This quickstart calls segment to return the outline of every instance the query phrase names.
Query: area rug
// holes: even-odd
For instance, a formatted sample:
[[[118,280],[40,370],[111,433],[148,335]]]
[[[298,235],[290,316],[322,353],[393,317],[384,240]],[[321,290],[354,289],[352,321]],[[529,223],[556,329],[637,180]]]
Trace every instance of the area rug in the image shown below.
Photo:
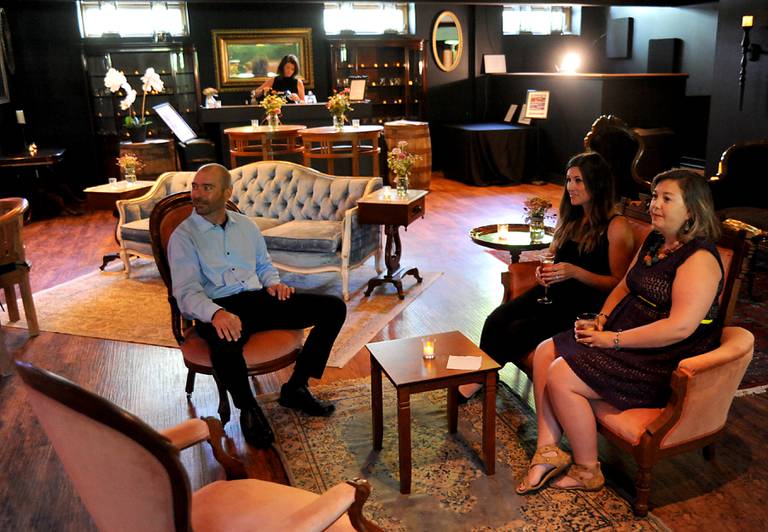
[[[763,269],[755,276],[753,293],[759,298],[756,302],[749,296],[747,283],[743,281],[732,318],[732,325],[743,327],[751,332],[755,337],[755,348],[753,358],[739,387],[740,390],[763,387],[768,386],[768,276]],[[509,252],[494,250],[485,250],[490,254],[506,264],[510,263]],[[535,256],[527,252],[521,257],[521,261],[536,260]]]
[[[396,411],[396,395],[392,386],[384,384],[384,435],[382,452],[372,451],[370,389],[368,378],[313,387],[313,393],[336,404],[336,413],[329,418],[312,418],[278,406],[275,393],[265,397],[264,407],[274,429],[292,485],[319,493],[348,478],[365,477],[373,486],[372,494],[365,506],[365,514],[386,531],[425,530],[453,531],[491,530],[665,530],[664,524],[652,515],[643,519],[635,518],[628,503],[609,488],[593,493],[568,492],[549,489],[524,497],[514,493],[515,481],[522,476],[535,446],[535,420],[531,411],[525,407],[504,387],[500,387],[497,401],[496,474],[490,477],[486,475],[479,457],[481,450],[482,406],[479,400],[460,407],[458,436],[447,434],[446,390],[411,395],[413,469],[411,495],[399,494],[398,450]]]
[[[153,261],[137,261],[133,266],[131,278],[126,278],[122,271],[95,272],[33,294],[41,330],[46,331],[113,340],[173,347],[177,345],[173,337],[170,325],[170,312],[165,288]],[[404,281],[405,300],[400,301],[392,286],[377,288],[369,298],[363,294],[368,279],[376,274],[374,268],[363,266],[352,271],[350,277],[350,300],[347,304],[347,319],[334,346],[328,365],[341,368],[380,330],[440,277],[440,273],[423,273],[423,283],[416,283],[411,276]],[[340,275],[332,273],[303,275],[285,273],[280,276],[287,283],[301,291],[327,293],[341,295]],[[27,328],[22,305],[18,303],[23,318],[17,322],[7,323],[7,315],[3,321],[4,325]]]

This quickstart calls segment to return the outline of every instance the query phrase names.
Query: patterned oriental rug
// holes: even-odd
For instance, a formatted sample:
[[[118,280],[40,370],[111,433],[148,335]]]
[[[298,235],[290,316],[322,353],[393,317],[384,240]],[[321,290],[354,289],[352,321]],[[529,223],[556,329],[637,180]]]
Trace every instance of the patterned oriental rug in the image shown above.
[[[755,337],[755,349],[752,361],[739,387],[742,390],[760,387],[768,386],[768,276],[762,271],[756,275],[753,293],[758,297],[757,301],[751,300],[747,288],[747,283],[743,281],[733,316],[733,325],[742,327],[750,331]],[[505,264],[509,264],[510,258],[508,251],[485,250]],[[531,252],[522,254],[521,261],[530,260],[537,260],[536,255]]]
[[[41,330],[45,331],[113,340],[173,347],[177,346],[170,327],[170,311],[165,287],[153,262],[144,260],[134,263],[131,278],[126,278],[122,270],[92,273],[33,294]],[[347,304],[347,319],[335,344],[328,365],[334,367],[343,367],[378,332],[440,277],[441,273],[422,273],[424,281],[418,285],[411,276],[404,281],[405,300],[400,301],[391,285],[375,289],[370,297],[364,297],[367,280],[376,274],[373,267],[363,266],[352,271],[350,275],[350,300]],[[341,283],[339,274],[330,273],[307,275],[280,273],[285,282],[301,291],[341,295]],[[9,323],[4,315],[3,325],[26,328],[22,305],[19,299],[21,321]]]
[[[547,489],[526,497],[515,495],[516,480],[522,476],[535,446],[535,415],[503,386],[499,388],[497,403],[497,454],[496,475],[489,477],[485,475],[479,455],[481,447],[481,401],[475,400],[460,407],[458,435],[447,434],[446,390],[411,395],[413,467],[411,495],[400,495],[399,490],[396,396],[392,385],[384,384],[384,436],[382,452],[372,451],[370,388],[368,379],[357,379],[312,388],[320,397],[335,402],[337,412],[329,418],[311,418],[276,405],[277,394],[265,395],[262,404],[276,431],[277,443],[283,454],[283,461],[293,485],[319,493],[348,478],[366,477],[374,488],[366,506],[366,514],[387,531],[424,530],[456,531],[485,530],[667,530],[653,514],[643,519],[635,518],[628,503],[608,487],[594,494]]]

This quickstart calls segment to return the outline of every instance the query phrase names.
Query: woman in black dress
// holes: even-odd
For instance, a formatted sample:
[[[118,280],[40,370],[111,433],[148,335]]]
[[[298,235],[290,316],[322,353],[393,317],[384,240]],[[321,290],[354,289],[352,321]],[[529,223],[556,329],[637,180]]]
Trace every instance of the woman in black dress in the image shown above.
[[[277,68],[277,76],[268,78],[263,84],[253,91],[253,96],[257,97],[261,95],[266,91],[271,89],[279,93],[289,94],[288,98],[292,101],[299,103],[304,101],[305,94],[303,82],[298,76],[300,70],[298,58],[294,54],[290,54],[283,57]]]
[[[598,312],[607,294],[623,277],[631,260],[634,245],[632,233],[626,218],[616,215],[613,182],[610,168],[597,152],[579,154],[571,158],[566,167],[566,181],[559,209],[559,218],[550,250],[555,254],[555,264],[538,267],[535,274],[540,285],[495,309],[485,320],[479,347],[501,365],[523,359],[542,341],[572,325],[577,312]],[[478,390],[478,385],[466,385],[459,388],[462,395],[467,398]],[[541,304],[536,301],[544,295],[543,286],[548,286],[548,296],[552,304]]]
[[[680,169],[659,174],[654,180],[650,212],[654,231],[647,237],[627,274],[605,301],[598,319],[597,330],[565,331],[537,347],[534,362],[534,381],[538,430],[538,447],[527,476],[518,487],[518,494],[534,491],[568,467],[571,458],[558,447],[564,430],[573,450],[573,464],[567,474],[553,485],[561,489],[599,490],[604,482],[597,456],[597,423],[589,400],[601,399],[618,409],[663,407],[669,400],[671,375],[681,359],[710,351],[719,344],[720,332],[715,324],[718,310],[717,300],[722,287],[723,269],[715,244],[720,232],[709,188],[700,175]]]

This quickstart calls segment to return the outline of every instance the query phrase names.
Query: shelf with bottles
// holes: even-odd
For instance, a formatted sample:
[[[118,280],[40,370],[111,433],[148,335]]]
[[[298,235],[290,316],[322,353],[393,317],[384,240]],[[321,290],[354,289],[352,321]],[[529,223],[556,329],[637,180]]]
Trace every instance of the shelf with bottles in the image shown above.
[[[351,79],[355,76],[367,76],[367,96],[374,105],[373,123],[382,123],[388,119],[407,118],[420,118],[424,112],[422,106],[418,103],[423,97],[426,86],[426,62],[424,58],[424,41],[410,37],[355,36],[349,37],[329,38],[329,44],[331,55],[331,71],[332,89],[338,91],[348,87]]]

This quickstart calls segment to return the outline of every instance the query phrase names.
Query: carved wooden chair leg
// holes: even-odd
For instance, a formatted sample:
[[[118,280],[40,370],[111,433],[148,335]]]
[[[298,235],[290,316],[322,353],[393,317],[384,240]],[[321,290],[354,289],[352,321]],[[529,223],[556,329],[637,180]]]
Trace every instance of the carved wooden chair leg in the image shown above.
[[[647,515],[651,484],[652,479],[651,475],[652,465],[648,466],[638,463],[638,470],[636,482],[636,497],[633,508],[636,516],[643,517]]]
[[[186,381],[185,390],[187,395],[187,399],[190,400],[194,389],[195,380],[196,376],[196,372],[190,369],[189,368]]]

